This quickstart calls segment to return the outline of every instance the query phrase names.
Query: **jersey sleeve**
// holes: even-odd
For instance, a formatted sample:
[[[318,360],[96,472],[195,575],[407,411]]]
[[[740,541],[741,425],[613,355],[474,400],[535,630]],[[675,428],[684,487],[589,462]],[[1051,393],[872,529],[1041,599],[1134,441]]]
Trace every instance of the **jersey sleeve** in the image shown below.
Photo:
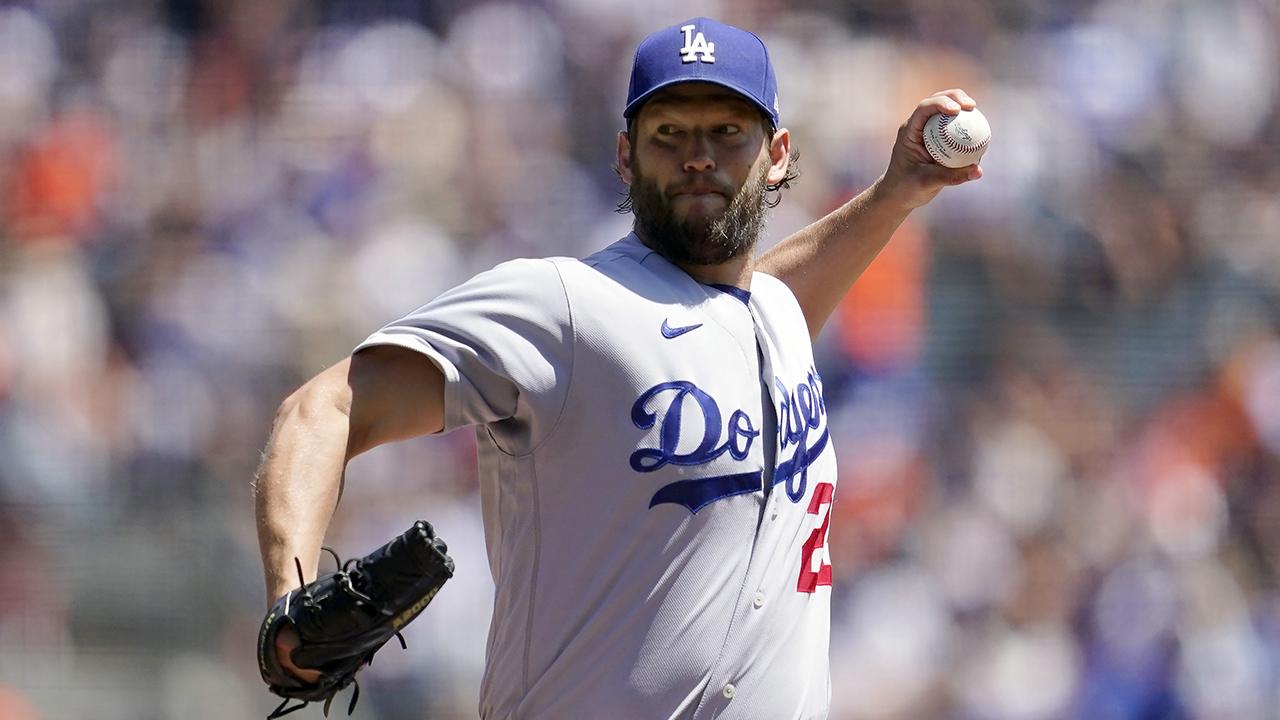
[[[398,345],[424,354],[438,366],[446,378],[445,403],[445,432],[467,425],[493,425],[513,453],[529,450],[551,431],[565,401],[572,372],[573,338],[567,295],[555,263],[547,260],[516,260],[499,265],[446,292],[419,309],[377,331],[357,347],[356,351],[376,345]]]

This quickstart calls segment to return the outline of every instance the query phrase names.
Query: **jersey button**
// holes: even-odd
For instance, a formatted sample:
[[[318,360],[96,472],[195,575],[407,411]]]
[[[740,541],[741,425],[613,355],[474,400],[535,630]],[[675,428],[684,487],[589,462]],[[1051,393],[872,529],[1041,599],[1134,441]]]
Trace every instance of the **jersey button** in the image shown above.
[[[753,601],[753,605],[757,608],[761,608],[765,602],[765,595],[761,592],[757,592],[754,597]]]
[[[736,687],[731,683],[726,684],[722,690],[722,695],[727,699],[732,699],[736,693]]]

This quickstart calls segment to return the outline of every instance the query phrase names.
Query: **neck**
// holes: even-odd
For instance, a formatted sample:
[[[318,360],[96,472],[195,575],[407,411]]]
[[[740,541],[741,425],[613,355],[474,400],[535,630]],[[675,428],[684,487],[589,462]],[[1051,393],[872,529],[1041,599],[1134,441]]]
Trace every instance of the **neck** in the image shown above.
[[[700,283],[707,285],[728,285],[749,291],[751,286],[751,281],[754,265],[754,254],[747,254],[741,257],[719,265],[701,266],[692,266],[676,263],[680,268]]]
[[[754,245],[749,251],[724,263],[709,265],[695,265],[678,262],[672,262],[698,282],[707,285],[728,285],[749,291],[755,263]],[[658,251],[657,246],[648,240],[640,229],[636,227],[635,232],[638,239],[649,248]]]

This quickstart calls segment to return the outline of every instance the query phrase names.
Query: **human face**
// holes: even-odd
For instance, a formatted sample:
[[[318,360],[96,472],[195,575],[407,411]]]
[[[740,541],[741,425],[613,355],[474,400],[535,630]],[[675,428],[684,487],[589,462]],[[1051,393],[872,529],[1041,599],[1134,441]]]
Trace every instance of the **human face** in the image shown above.
[[[731,199],[726,209],[718,213],[711,213],[709,218],[683,222],[677,218],[672,202],[659,190],[655,180],[645,175],[639,164],[633,164],[634,179],[629,191],[636,230],[648,245],[668,260],[678,265],[702,267],[722,265],[750,253],[754,248],[766,215],[766,167],[761,164]]]
[[[684,83],[667,88],[645,104],[633,121],[630,133],[620,133],[618,166],[624,181],[629,184],[637,231],[645,242],[670,259],[682,264],[709,265],[724,263],[753,250],[764,216],[765,184],[784,177],[789,146],[786,131],[782,130],[769,141],[760,111],[743,97],[716,84]]]

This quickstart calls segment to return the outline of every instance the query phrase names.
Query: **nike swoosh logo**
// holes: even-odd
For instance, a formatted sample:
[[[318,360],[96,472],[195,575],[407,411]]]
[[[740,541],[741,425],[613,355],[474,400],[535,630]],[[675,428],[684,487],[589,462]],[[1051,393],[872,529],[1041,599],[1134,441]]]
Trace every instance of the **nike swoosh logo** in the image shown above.
[[[702,326],[702,323],[686,326],[673,328],[668,324],[668,319],[664,319],[661,329],[662,336],[668,339],[673,339],[698,328]]]

